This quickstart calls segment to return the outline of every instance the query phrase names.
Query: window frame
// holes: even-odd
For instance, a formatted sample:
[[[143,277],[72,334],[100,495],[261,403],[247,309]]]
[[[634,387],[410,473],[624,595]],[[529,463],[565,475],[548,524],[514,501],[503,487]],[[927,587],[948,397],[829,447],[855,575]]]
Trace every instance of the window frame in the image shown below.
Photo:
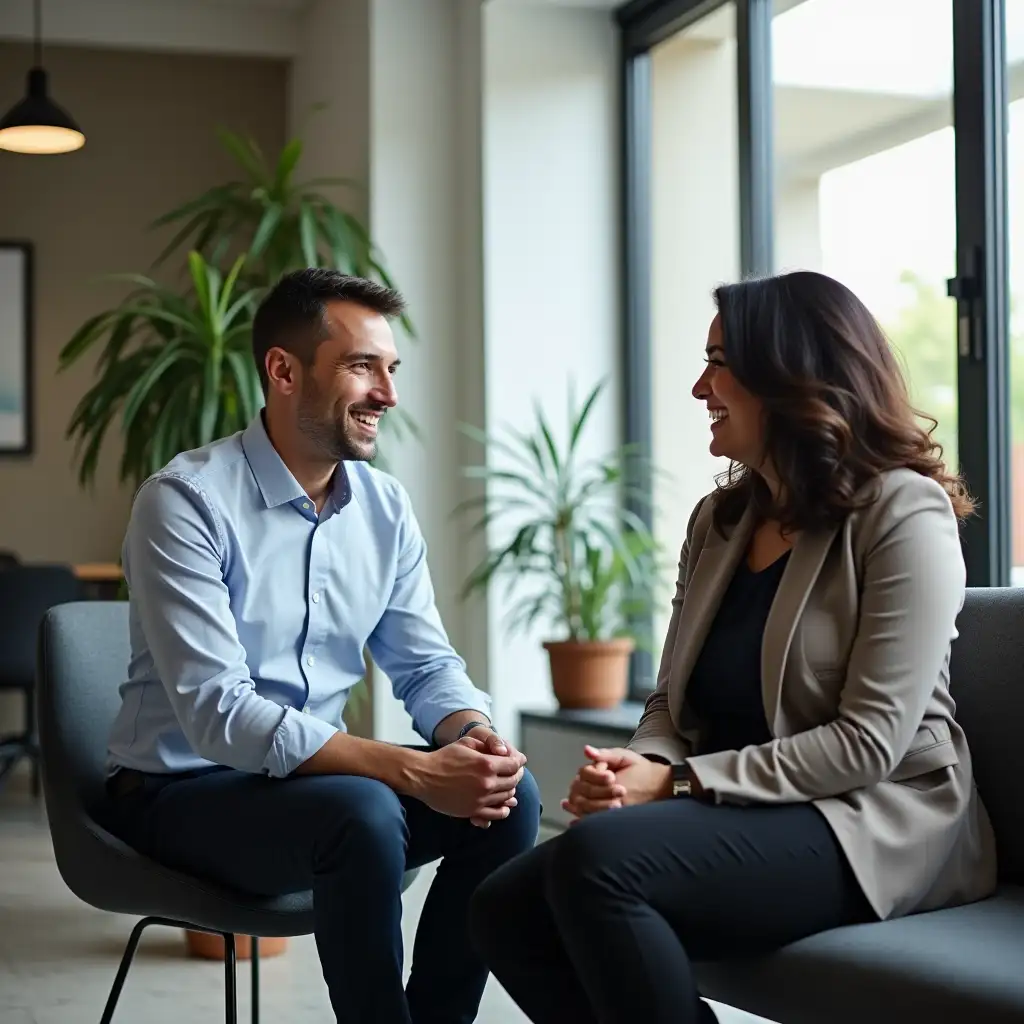
[[[1005,0],[952,0],[954,51],[953,121],[956,134],[957,273],[949,290],[966,295],[958,300],[958,314],[966,323],[964,350],[958,357],[958,439],[962,469],[980,510],[961,530],[969,586],[1008,585],[1011,565],[1010,506],[1009,318],[1007,228]],[[727,4],[736,10],[740,264],[742,276],[774,272],[774,137],[771,27],[777,4],[771,0],[630,0],[614,12],[620,29],[620,113],[623,262],[622,371],[624,441],[652,455],[651,164],[652,143],[651,48]],[[639,649],[632,658],[629,699],[644,700],[657,683],[653,653]],[[648,497],[629,501],[630,509],[651,525],[652,481],[647,473],[632,482]],[[634,624],[650,632],[652,616]]]

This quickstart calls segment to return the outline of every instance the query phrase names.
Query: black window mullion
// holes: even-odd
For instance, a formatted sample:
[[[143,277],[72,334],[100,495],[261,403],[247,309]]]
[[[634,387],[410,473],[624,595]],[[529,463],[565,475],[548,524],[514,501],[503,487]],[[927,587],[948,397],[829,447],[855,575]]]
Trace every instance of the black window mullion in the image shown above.
[[[738,142],[740,225],[740,258],[742,275],[769,274],[774,270],[773,209],[774,205],[773,132],[773,92],[771,44],[772,0],[736,0],[738,115]]]
[[[979,505],[979,514],[966,522],[962,535],[969,586],[1008,585],[1011,559],[1010,421],[1008,328],[1006,132],[1007,122],[1003,0],[953,0],[954,108],[956,161],[957,275],[950,283],[950,293],[957,298],[958,394],[958,443],[961,468]]]
[[[651,299],[651,171],[652,147],[651,56],[645,52],[632,56],[624,54],[621,86],[623,166],[623,339],[624,441],[650,459],[653,448],[652,394]],[[653,485],[649,472],[642,462],[633,462],[630,485],[649,499],[627,497],[625,505],[649,526],[653,525],[652,509]],[[652,653],[646,648],[638,648],[631,657],[630,696],[634,699],[644,699],[656,683]],[[651,635],[653,616],[637,616],[632,624],[640,635]]]

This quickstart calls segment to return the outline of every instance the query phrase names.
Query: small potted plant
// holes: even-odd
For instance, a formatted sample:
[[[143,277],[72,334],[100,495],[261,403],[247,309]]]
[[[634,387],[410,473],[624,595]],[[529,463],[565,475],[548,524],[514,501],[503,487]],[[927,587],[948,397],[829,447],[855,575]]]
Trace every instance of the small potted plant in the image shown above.
[[[489,553],[464,583],[463,598],[501,579],[518,595],[509,612],[508,629],[526,631],[539,624],[552,631],[544,646],[548,653],[554,694],[562,708],[603,708],[617,705],[627,694],[630,656],[644,634],[658,573],[657,545],[645,522],[626,506],[626,498],[642,493],[633,482],[645,468],[642,457],[626,445],[595,459],[583,456],[581,442],[604,384],[597,384],[577,407],[570,388],[568,433],[563,443],[558,443],[539,405],[531,434],[508,429],[502,437],[493,437],[469,426],[463,429],[492,455],[487,464],[467,467],[466,475],[485,481],[486,493],[461,504],[459,511],[474,509],[480,514],[470,529],[487,532]]]

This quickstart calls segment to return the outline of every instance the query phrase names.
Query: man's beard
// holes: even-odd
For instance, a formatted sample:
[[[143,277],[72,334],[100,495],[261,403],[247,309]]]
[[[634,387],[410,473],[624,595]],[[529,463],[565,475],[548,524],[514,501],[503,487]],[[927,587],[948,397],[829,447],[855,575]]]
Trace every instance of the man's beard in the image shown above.
[[[343,412],[341,419],[335,418],[330,411],[330,406],[313,379],[308,376],[304,382],[298,413],[298,427],[301,434],[334,461],[372,461],[377,455],[377,441],[367,441],[354,436],[350,413],[362,412],[379,413],[382,418],[386,408],[372,402],[350,407]]]

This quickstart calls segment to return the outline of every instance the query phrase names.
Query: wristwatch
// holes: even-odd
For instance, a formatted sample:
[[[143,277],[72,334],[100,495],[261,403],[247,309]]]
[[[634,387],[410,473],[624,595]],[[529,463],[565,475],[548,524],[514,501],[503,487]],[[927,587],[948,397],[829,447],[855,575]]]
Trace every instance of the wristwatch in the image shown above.
[[[686,762],[671,764],[671,794],[673,798],[694,796],[694,781],[690,768]]]
[[[482,727],[494,732],[493,726],[483,721],[475,720],[466,723],[460,730],[456,738],[456,741],[460,740],[465,736],[473,729],[478,727]]]

